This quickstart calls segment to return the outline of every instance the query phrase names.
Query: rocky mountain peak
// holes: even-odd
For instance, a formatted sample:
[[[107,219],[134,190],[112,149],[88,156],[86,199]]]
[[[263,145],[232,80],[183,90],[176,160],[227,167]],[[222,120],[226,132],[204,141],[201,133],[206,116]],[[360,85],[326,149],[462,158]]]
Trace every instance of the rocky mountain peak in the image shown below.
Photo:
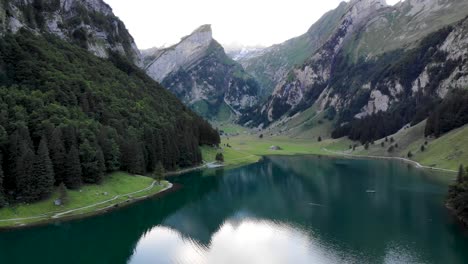
[[[349,3],[349,9],[348,14],[353,20],[358,21],[365,18],[371,14],[379,10],[388,6],[386,2],[386,0],[351,0]]]
[[[210,46],[214,40],[212,34],[211,25],[202,25],[187,36],[182,38],[180,42],[168,48],[155,50],[154,54],[148,54],[148,51],[143,51],[145,57],[145,69],[152,78],[160,82],[170,73],[178,69],[184,65],[189,65],[205,55],[206,51]]]
[[[90,9],[105,15],[109,15],[113,14],[112,8],[102,0],[83,0],[82,3],[86,8]],[[76,0],[60,0],[60,4],[63,8],[63,10],[67,12],[71,11],[72,8]]]
[[[194,30],[192,34],[199,33],[207,32],[212,33],[212,29],[210,24],[206,24],[201,26],[200,27],[195,30]]]

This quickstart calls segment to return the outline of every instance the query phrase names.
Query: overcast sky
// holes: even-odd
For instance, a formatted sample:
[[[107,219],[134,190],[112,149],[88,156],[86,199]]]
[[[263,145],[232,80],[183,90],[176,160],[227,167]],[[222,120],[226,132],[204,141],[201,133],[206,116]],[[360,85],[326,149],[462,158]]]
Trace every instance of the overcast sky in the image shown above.
[[[189,34],[200,25],[212,24],[214,37],[223,45],[268,46],[281,42],[306,32],[308,28],[326,12],[337,7],[341,0],[215,0],[104,0],[113,8],[114,12],[126,25],[140,49],[155,47],[166,46],[177,43],[181,37]],[[387,0],[388,4],[393,4],[400,0]]]

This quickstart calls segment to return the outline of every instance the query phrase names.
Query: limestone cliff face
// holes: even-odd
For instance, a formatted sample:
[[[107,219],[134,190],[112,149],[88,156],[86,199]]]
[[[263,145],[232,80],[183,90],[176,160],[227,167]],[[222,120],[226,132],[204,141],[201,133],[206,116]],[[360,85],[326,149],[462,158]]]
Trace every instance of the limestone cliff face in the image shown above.
[[[320,94],[324,91],[331,76],[333,62],[336,57],[349,37],[380,11],[386,7],[385,1],[381,0],[353,0],[348,4],[346,12],[341,21],[330,37],[319,50],[300,67],[292,70],[287,77],[281,81],[275,89],[271,98],[262,110],[267,115],[269,123],[279,118],[291,109],[297,107],[297,111],[303,110],[301,104],[305,105],[304,107],[310,106],[310,102],[316,100]]]
[[[87,49],[91,52],[100,57],[105,58],[109,57],[109,52],[115,52],[122,55],[139,66],[140,54],[132,37],[127,30],[124,24],[113,13],[111,7],[101,0],[10,0],[8,1],[2,1],[0,9],[1,17],[1,31],[16,32],[22,28],[26,28],[34,30],[38,32],[48,32],[56,35],[63,39],[76,43]]]
[[[453,18],[462,18],[468,15],[468,2],[457,0],[408,0],[392,7],[386,5],[385,1],[373,0],[353,0],[348,3],[346,10],[339,23],[330,36],[319,49],[310,56],[302,65],[291,70],[278,84],[269,100],[255,111],[250,117],[241,119],[245,123],[263,127],[286,116],[292,116],[314,105],[321,111],[333,106],[339,112],[343,120],[358,119],[380,112],[392,111],[398,105],[405,105],[417,96],[436,97],[443,98],[451,88],[463,88],[467,83],[467,61],[466,52],[467,32],[466,19],[446,29],[442,28],[453,22]],[[409,61],[415,65],[406,65]]]
[[[174,71],[175,71],[182,67],[190,65],[205,55],[208,48],[213,40],[212,36],[211,25],[204,25],[197,29],[191,34],[183,38],[177,45],[161,50],[153,49],[153,53],[151,55],[151,50],[148,52],[143,51],[147,61],[149,57],[149,64],[144,66],[147,72],[153,79],[162,82],[167,75]]]
[[[149,76],[161,83],[187,104],[206,117],[211,118],[216,118],[220,112],[233,111],[236,115],[257,103],[258,84],[251,76],[245,73],[241,65],[229,58],[220,44],[213,39],[211,25],[204,25],[182,39],[177,45],[164,49],[154,49],[142,51],[144,67]]]

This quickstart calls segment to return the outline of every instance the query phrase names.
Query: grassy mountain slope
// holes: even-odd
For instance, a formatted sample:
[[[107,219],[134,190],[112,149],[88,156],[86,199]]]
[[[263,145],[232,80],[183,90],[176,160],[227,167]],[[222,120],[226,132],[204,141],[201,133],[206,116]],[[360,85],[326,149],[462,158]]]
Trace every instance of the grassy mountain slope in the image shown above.
[[[406,0],[392,7],[388,7],[386,11],[372,19],[363,30],[357,31],[346,46],[345,49],[355,59],[364,56],[375,56],[383,53],[402,48],[413,48],[418,41],[430,33],[439,30],[445,26],[452,24],[464,18],[468,13],[468,2],[464,0],[417,1],[411,0]]]
[[[393,135],[388,137],[388,142],[384,139],[377,140],[374,145],[370,144],[368,150],[365,150],[364,146],[357,147],[355,151],[350,151],[347,147],[340,149],[350,154],[369,156],[378,156],[399,157],[408,158],[408,152],[412,153],[411,159],[416,161],[426,166],[456,170],[460,164],[466,164],[468,161],[468,125],[454,130],[437,138],[424,137],[424,131],[426,120],[412,127],[404,129]],[[389,151],[390,146],[395,146],[397,143],[398,147],[394,147],[392,152]],[[421,150],[421,146],[424,146],[424,151]],[[393,137],[394,143],[390,142]],[[384,143],[384,147],[382,147],[381,143]]]

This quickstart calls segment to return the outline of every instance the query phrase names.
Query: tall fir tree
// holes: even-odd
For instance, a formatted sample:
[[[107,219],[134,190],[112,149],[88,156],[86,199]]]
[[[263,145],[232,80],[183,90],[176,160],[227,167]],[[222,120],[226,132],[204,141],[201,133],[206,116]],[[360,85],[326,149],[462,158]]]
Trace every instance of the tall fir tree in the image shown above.
[[[68,151],[67,158],[65,164],[65,168],[67,172],[65,179],[64,177],[64,182],[68,189],[77,189],[81,187],[82,185],[82,173],[80,161],[79,152],[76,147],[72,145],[69,152]]]
[[[58,185],[63,182],[66,175],[65,164],[67,155],[62,137],[62,133],[60,128],[55,128],[52,134],[51,138],[49,142],[49,147],[50,157],[53,165],[55,180],[55,184]]]
[[[108,172],[116,171],[120,169],[121,165],[121,158],[120,160],[121,153],[119,145],[117,143],[116,139],[118,136],[116,130],[112,128],[108,127],[102,127],[99,133],[97,138],[103,154],[104,156],[106,168]]]
[[[54,182],[55,182],[54,173],[52,162],[50,159],[49,152],[46,139],[43,137],[40,142],[35,160],[34,167],[34,179],[37,183],[37,188],[36,190],[40,198],[45,198],[49,196],[53,192]]]
[[[80,146],[80,158],[82,169],[82,177],[85,183],[100,183],[102,179],[102,172],[99,167],[98,164],[96,149],[87,139]]]
[[[11,190],[16,189],[18,172],[17,171],[17,163],[21,155],[21,142],[20,137],[18,131],[14,131],[9,137],[8,149],[7,156],[7,166],[5,167],[7,176],[4,180],[4,186]]]
[[[464,181],[465,173],[464,175],[465,171],[463,165],[461,165],[460,164],[459,169],[457,176],[457,182],[458,184],[462,184]]]
[[[137,140],[131,139],[122,143],[122,162],[124,169],[133,174],[145,174],[145,163],[144,154],[140,144],[139,144]]]
[[[37,188],[37,181],[33,178],[34,172],[34,167],[35,157],[34,153],[26,141],[22,141],[21,144],[20,156],[16,163],[16,183],[17,199],[27,202],[32,202],[38,199]]]
[[[102,180],[106,171],[107,171],[104,155],[102,150],[99,146],[96,152],[97,167],[98,167],[99,178],[100,178],[98,182],[102,182]]]
[[[158,181],[158,185],[159,184],[164,180],[165,172],[163,165],[161,161],[158,161],[154,168],[153,172],[154,178]]]
[[[2,165],[3,157],[1,151],[0,152],[0,208],[6,205],[6,200],[3,185],[3,180],[4,176],[3,169],[3,163]]]

